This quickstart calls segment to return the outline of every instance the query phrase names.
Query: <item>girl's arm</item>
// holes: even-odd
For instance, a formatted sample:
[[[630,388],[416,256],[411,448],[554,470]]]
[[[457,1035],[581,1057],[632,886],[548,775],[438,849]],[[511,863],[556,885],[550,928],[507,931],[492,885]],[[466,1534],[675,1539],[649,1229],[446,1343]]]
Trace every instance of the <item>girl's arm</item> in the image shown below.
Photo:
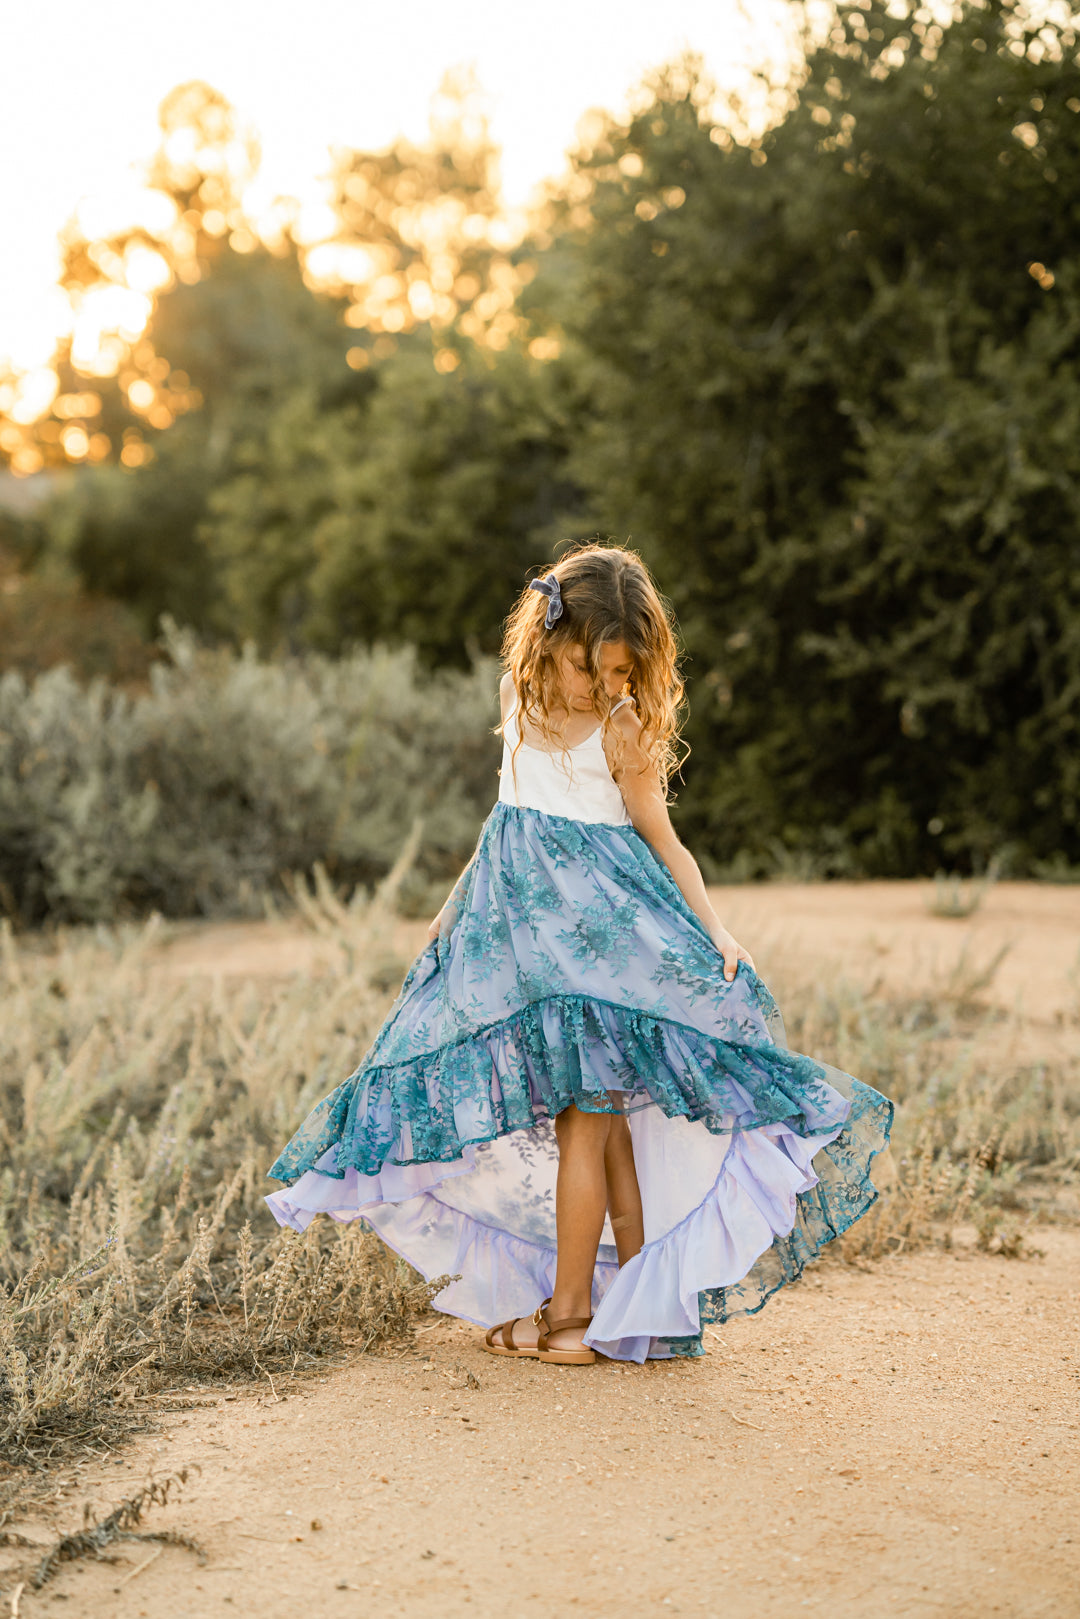
[[[658,777],[639,746],[640,721],[628,705],[611,718],[611,726],[618,729],[625,742],[624,755],[615,775],[633,825],[668,869],[688,904],[703,923],[724,961],[724,977],[729,982],[734,979],[739,961],[744,961],[753,968],[752,958],[721,923],[709,899],[700,870],[694,858],[675,833]]]

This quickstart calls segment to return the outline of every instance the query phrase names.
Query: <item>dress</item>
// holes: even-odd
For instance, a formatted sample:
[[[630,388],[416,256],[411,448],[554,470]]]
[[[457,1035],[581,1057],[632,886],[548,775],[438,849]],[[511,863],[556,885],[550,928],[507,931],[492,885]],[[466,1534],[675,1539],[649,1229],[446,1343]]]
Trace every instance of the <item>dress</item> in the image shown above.
[[[631,1361],[701,1353],[702,1324],[756,1310],[876,1200],[868,1163],[887,1144],[893,1105],[878,1092],[828,1065],[788,1050],[778,1009],[763,982],[745,963],[728,984],[719,952],[666,869],[632,825],[607,763],[599,730],[565,755],[521,745],[513,713],[505,724],[500,791],[459,888],[457,916],[414,962],[379,1033],[357,1069],[313,1110],[268,1172],[288,1185],[266,1199],[278,1222],[302,1231],[320,1211],[342,1221],[360,1217],[425,1277],[458,1276],[436,1298],[434,1307],[486,1327],[530,1312],[554,1289],[556,1148],[552,1118],[572,1102],[585,1111],[609,1111],[608,1091],[623,1093],[644,1207],[645,1247],[620,1270],[609,1222],[605,1223],[594,1277],[593,1320],[584,1341],[607,1356]]]

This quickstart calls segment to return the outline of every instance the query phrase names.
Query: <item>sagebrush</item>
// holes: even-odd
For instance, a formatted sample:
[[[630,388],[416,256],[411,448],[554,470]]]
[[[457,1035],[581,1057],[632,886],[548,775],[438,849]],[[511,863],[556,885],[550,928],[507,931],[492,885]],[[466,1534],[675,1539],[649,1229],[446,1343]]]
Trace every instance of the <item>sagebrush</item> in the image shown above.
[[[152,666],[149,690],[133,693],[99,680],[84,688],[65,667],[29,680],[14,671],[0,677],[0,910],[23,927],[50,921],[109,922],[160,911],[164,916],[258,914],[288,873],[323,862],[338,884],[373,883],[387,874],[409,825],[420,816],[424,835],[409,882],[417,898],[461,867],[497,789],[497,673],[490,659],[468,673],[423,671],[413,650],[363,649],[336,661],[313,655],[276,662],[203,647],[168,624],[163,638],[169,659]]]
[[[142,1399],[157,1390],[215,1380],[273,1380],[347,1345],[363,1351],[400,1339],[446,1280],[426,1284],[360,1224],[316,1223],[304,1237],[278,1230],[262,1200],[274,1184],[264,1176],[280,1145],[317,1098],[353,1069],[385,1011],[391,904],[385,889],[346,907],[334,900],[324,879],[321,900],[308,895],[306,909],[341,946],[335,969],[310,978],[230,986],[201,979],[175,982],[154,966],[160,920],[113,930],[71,930],[51,941],[18,941],[5,924],[0,942],[0,1454],[19,1475],[94,1438],[114,1444],[130,1424],[144,1425]]]

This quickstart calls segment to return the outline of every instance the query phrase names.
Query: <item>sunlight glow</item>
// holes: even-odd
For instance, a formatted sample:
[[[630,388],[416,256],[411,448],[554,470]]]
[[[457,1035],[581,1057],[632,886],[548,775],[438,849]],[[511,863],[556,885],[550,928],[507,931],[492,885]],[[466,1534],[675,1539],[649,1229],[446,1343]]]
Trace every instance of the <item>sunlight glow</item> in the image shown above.
[[[108,453],[106,434],[89,429],[91,390],[58,395],[50,363],[58,341],[71,336],[73,365],[83,378],[123,377],[158,296],[172,282],[197,280],[196,243],[200,229],[243,254],[280,244],[288,231],[304,246],[307,283],[348,297],[346,324],[372,335],[348,354],[355,369],[420,322],[445,329],[462,313],[462,331],[495,349],[507,347],[518,329],[513,300],[528,271],[509,262],[526,229],[530,195],[566,167],[566,152],[604,104],[621,116],[634,103],[642,77],[689,48],[700,51],[723,92],[739,87],[750,106],[763,90],[747,77],[749,64],[764,64],[767,76],[790,55],[791,13],[784,0],[673,0],[661,9],[648,0],[550,0],[546,28],[538,33],[531,15],[493,0],[470,0],[458,11],[420,0],[407,12],[372,11],[337,0],[321,0],[299,22],[287,0],[189,0],[180,34],[172,10],[153,0],[113,0],[107,31],[91,9],[66,13],[62,34],[48,8],[21,8],[5,39],[6,91],[0,103],[0,141],[20,155],[20,183],[5,223],[21,251],[0,256],[0,408],[9,425],[0,445],[20,474],[38,470],[42,455],[17,428],[39,423],[72,460],[96,460]],[[332,240],[342,223],[330,204],[333,166],[343,154],[380,151],[400,137],[422,149],[431,131],[480,146],[489,124],[500,153],[502,196],[489,212],[472,212],[454,196],[427,207],[410,206],[404,194],[390,224],[417,257],[406,273],[378,241]],[[105,283],[67,294],[56,285],[58,239],[101,242],[131,231],[142,233],[122,255],[95,249],[95,266]],[[188,381],[166,376],[126,391],[150,427],[163,427],[200,401]],[[156,113],[165,102],[164,155],[176,172],[209,174],[201,208],[183,215],[153,181],[149,159],[161,139]],[[218,86],[224,99],[197,130],[180,87],[196,79]],[[453,63],[472,62],[477,92],[468,105],[438,86]],[[496,255],[489,285],[483,288],[466,266],[471,244],[483,244]],[[124,443],[124,464],[141,465],[153,452],[140,438]],[[436,350],[435,365],[449,372],[459,359],[449,346]],[[533,357],[553,357],[552,339],[538,339]],[[53,115],[43,127],[39,113],[46,87]]]
[[[60,441],[65,452],[69,459],[78,461],[85,458],[89,452],[90,442],[89,437],[82,425],[72,424],[64,428],[60,436]]]
[[[113,285],[91,288],[81,299],[75,319],[72,346],[72,363],[82,375],[106,377],[115,374],[126,350],[126,345],[140,337],[152,309],[151,297],[123,286]]]
[[[124,274],[128,287],[139,293],[148,294],[165,288],[173,278],[168,264],[160,253],[142,246],[134,246],[127,252],[124,263]]]
[[[38,367],[21,377],[18,396],[9,413],[13,421],[24,424],[30,423],[49,409],[58,391],[58,379],[50,367]]]
[[[110,236],[130,227],[139,227],[154,235],[164,234],[176,219],[176,206],[164,193],[147,186],[145,180],[133,169],[112,174],[104,186],[80,198],[75,206],[74,219],[78,233],[90,240]]]
[[[148,410],[155,400],[154,386],[144,379],[138,379],[131,383],[127,391],[129,401],[133,409],[142,411]]]
[[[100,413],[102,402],[99,394],[89,391],[81,393],[61,395],[54,400],[52,407],[53,414],[61,419],[83,419]]]

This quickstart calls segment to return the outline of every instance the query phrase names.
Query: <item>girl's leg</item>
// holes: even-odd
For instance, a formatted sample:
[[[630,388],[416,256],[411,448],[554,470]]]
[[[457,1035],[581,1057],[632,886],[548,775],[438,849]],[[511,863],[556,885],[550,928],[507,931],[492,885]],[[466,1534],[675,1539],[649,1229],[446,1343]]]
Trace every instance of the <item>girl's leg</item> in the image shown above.
[[[547,1313],[551,1320],[592,1316],[592,1288],[598,1248],[606,1213],[610,1210],[620,1266],[634,1256],[643,1245],[643,1216],[629,1127],[621,1108],[621,1095],[609,1093],[609,1098],[619,1111],[613,1114],[589,1114],[571,1106],[556,1117],[555,1125],[560,1155],[556,1194],[557,1260],[552,1302]],[[550,1343],[553,1348],[577,1347],[586,1329],[578,1328],[552,1334]]]
[[[605,1170],[607,1203],[620,1266],[624,1265],[640,1251],[644,1240],[642,1201],[636,1171],[629,1125],[624,1115],[620,1114],[612,1119],[605,1152]]]
[[[598,1247],[607,1208],[606,1149],[611,1125],[621,1122],[608,1113],[587,1113],[571,1105],[556,1116],[554,1123],[559,1150],[559,1161],[556,1188],[556,1222],[557,1244],[556,1278],[547,1315],[550,1320],[592,1316],[592,1285]],[[536,1345],[538,1330],[529,1318],[522,1318],[513,1327],[513,1343],[520,1347]],[[552,1348],[579,1348],[585,1329],[569,1329],[551,1335],[550,1344]]]
[[[560,1152],[556,1190],[557,1261],[552,1300],[547,1313],[551,1320],[591,1316],[593,1281],[598,1247],[607,1210],[606,1151],[613,1120],[612,1114],[581,1112],[573,1104],[556,1117],[555,1128]],[[552,1336],[552,1347],[568,1347],[581,1339],[584,1329],[571,1329]]]

